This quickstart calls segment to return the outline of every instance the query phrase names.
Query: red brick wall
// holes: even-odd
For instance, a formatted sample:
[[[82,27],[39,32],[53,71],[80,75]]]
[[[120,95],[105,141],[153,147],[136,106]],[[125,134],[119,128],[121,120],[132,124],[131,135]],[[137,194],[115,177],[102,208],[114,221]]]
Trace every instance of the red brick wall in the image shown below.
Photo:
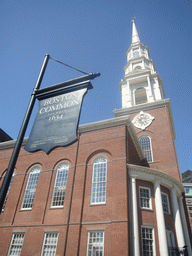
[[[92,228],[105,226],[105,255],[126,255],[128,252],[128,222],[127,193],[126,143],[126,126],[119,126],[80,134],[79,141],[66,148],[58,148],[51,152],[48,156],[43,152],[29,153],[22,148],[16,166],[16,174],[13,180],[8,199],[4,211],[0,217],[0,239],[4,241],[0,255],[6,255],[9,247],[13,231],[21,229],[25,231],[25,237],[21,255],[40,255],[44,236],[44,232],[48,229],[59,230],[59,237],[57,251],[57,255],[63,255],[68,217],[69,217],[69,224],[66,255],[81,255],[85,255],[87,246],[87,237],[88,229]],[[106,205],[90,206],[92,173],[92,166],[94,159],[101,155],[107,157],[107,182]],[[68,177],[65,198],[64,207],[60,209],[50,209],[52,195],[56,172],[56,166],[62,160],[68,161],[70,167]],[[32,210],[20,210],[27,182],[30,168],[37,164],[41,169],[33,203]],[[8,149],[0,152],[0,171],[1,175],[6,169],[11,155],[12,150]],[[70,199],[72,195],[71,210],[70,207]],[[75,172],[74,185],[73,183],[73,176]],[[130,139],[129,144],[133,145]],[[134,148],[134,156],[136,152]]]
[[[58,148],[54,150],[48,155],[41,151],[34,153],[28,153],[22,148],[16,166],[16,174],[13,181],[4,211],[0,216],[0,241],[2,241],[0,256],[6,255],[9,247],[13,231],[24,230],[25,236],[21,256],[40,255],[45,231],[59,231],[57,251],[57,255],[64,255],[65,241],[67,232],[67,241],[66,256],[86,255],[87,243],[87,235],[90,230],[101,229],[104,231],[104,245],[105,255],[129,255],[131,236],[130,231],[129,204],[129,189],[127,167],[127,163],[142,165],[134,145],[125,125],[119,126],[92,131],[80,134],[79,141],[66,148]],[[155,168],[162,170],[178,178],[176,157],[174,153],[170,130],[163,126],[168,124],[165,117],[164,120],[161,116],[166,114],[166,108],[149,112],[156,117],[153,123],[143,132],[136,128],[138,135],[143,134],[152,134],[152,144],[155,162],[149,165]],[[93,160],[100,155],[107,157],[107,175],[106,204],[102,205],[90,205],[91,195],[92,171]],[[65,196],[64,207],[59,209],[50,208],[53,189],[55,180],[57,165],[63,160],[69,163],[69,171]],[[32,210],[20,210],[26,186],[29,170],[36,164],[41,166],[41,170],[38,181],[34,200]],[[146,185],[151,187],[153,209],[150,211],[140,209],[138,200],[139,218],[139,223],[141,228],[142,223],[153,223],[155,230],[155,238],[157,251],[156,255],[158,256],[158,237],[156,223],[156,218],[153,187],[152,183],[145,181],[137,181],[137,190],[139,185]],[[0,150],[0,175],[5,171],[8,165],[12,149]],[[166,218],[166,223],[173,223],[172,216]],[[161,143],[163,149],[161,150],[158,143]],[[161,135],[164,138],[162,143],[160,139]],[[160,131],[161,126],[166,132]],[[168,154],[163,156],[163,151]],[[164,145],[164,139],[168,146]],[[161,117],[164,123],[162,124]]]
[[[149,113],[152,117],[153,115],[154,119],[151,124],[151,125],[147,127],[144,131],[135,127],[136,132],[138,137],[142,136],[143,135],[147,135],[151,137],[153,157],[153,162],[149,164],[150,167],[164,172],[172,176],[180,181],[181,181],[181,178],[178,163],[177,157],[175,149],[174,139],[171,131],[170,120],[167,107],[160,107],[162,108],[158,108],[145,111],[143,112]],[[130,115],[131,120],[139,113],[135,113]]]

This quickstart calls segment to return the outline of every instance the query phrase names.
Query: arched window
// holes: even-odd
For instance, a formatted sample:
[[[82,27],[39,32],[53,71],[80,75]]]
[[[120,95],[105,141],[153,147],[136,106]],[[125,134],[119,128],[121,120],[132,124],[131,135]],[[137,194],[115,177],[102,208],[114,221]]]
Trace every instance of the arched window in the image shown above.
[[[96,159],[93,164],[92,183],[91,202],[93,204],[98,204],[105,203],[106,201],[106,182],[107,166],[107,162],[106,158],[102,157],[100,157]]]
[[[62,207],[64,203],[65,193],[67,181],[68,174],[69,168],[69,164],[67,163],[62,163],[58,166],[57,170],[55,182],[54,186],[52,199],[51,206],[52,207]]]
[[[151,138],[148,136],[141,136],[139,139],[141,146],[144,152],[146,158],[148,162],[152,162],[152,153]]]
[[[145,88],[141,87],[139,89],[138,87],[135,91],[135,103],[136,105],[140,104],[148,102],[147,101],[147,97]]]
[[[11,186],[13,179],[13,178],[15,174],[15,172],[13,172],[11,180],[9,186],[6,196],[4,202],[2,209],[3,211],[5,207],[5,206],[8,196]]]
[[[36,166],[30,171],[27,184],[25,191],[25,192],[22,204],[22,209],[31,209],[32,207],[33,202],[35,193],[38,180],[40,171],[40,167]]]

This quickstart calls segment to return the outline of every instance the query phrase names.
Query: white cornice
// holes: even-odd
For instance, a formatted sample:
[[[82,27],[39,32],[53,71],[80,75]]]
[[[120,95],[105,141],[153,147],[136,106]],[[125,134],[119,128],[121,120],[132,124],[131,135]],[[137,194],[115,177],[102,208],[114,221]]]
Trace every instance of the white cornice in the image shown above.
[[[141,104],[133,106],[129,108],[123,108],[118,110],[114,110],[113,112],[116,118],[117,117],[125,115],[128,115],[142,111],[147,111],[153,109],[161,108],[166,106],[168,109],[169,116],[171,121],[171,128],[174,140],[175,138],[175,132],[173,120],[172,111],[171,106],[170,99],[166,99],[162,100],[154,102]]]
[[[142,69],[138,71],[140,71],[140,74],[137,73],[139,72],[135,72],[133,71],[126,75],[124,77],[125,80],[129,80],[137,78],[141,78],[143,75],[143,77],[148,76],[152,76],[154,79],[154,77],[158,77],[160,79],[159,73],[153,73],[152,75],[151,70]]]
[[[151,59],[150,59],[143,55],[140,56],[131,58],[130,57],[129,61],[124,68],[124,71],[129,65],[129,64],[133,63],[137,63],[139,59],[140,60],[145,60],[153,64],[154,66],[154,61]]]
[[[8,141],[0,143],[0,150],[9,149],[10,148],[14,148],[15,144],[16,144],[16,140],[12,140]],[[22,145],[23,147],[26,143],[28,138],[24,138]]]
[[[108,119],[95,122],[82,125],[79,126],[79,132],[81,133],[90,132],[88,131],[93,131],[101,129],[108,128],[125,124],[132,122],[127,114],[126,116],[115,118]]]
[[[153,182],[153,183],[157,181],[162,185],[169,188],[170,189],[174,187],[179,195],[180,195],[184,192],[184,188],[181,182],[180,182],[176,179],[168,174],[158,170],[147,167],[140,166],[129,164],[127,164],[128,168],[129,175],[132,176],[137,177],[137,179],[145,180]]]

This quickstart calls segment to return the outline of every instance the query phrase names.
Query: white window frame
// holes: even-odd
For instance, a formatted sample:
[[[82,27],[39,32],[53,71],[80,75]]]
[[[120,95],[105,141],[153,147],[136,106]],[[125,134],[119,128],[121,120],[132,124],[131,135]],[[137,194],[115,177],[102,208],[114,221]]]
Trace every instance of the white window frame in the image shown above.
[[[147,135],[143,135],[139,137],[139,141],[143,150],[144,154],[146,158],[149,163],[153,162],[153,155],[152,146],[151,137]],[[143,137],[144,139],[144,137],[149,139],[150,149],[145,149],[142,145],[141,141],[140,141]],[[147,159],[147,158],[146,154],[150,151],[151,159]]]
[[[151,196],[151,189],[148,187],[143,186],[139,186],[139,193],[140,207],[142,209],[150,209],[151,210],[152,209]],[[141,189],[143,189],[148,190],[149,194],[149,198],[148,199],[149,203],[149,207],[142,206],[141,193]],[[146,200],[147,200],[147,198],[143,198]]]
[[[143,239],[144,241],[143,236],[143,228],[148,229],[150,229],[152,232],[152,246],[153,250],[152,254],[148,254],[146,255],[151,255],[155,256],[156,255],[155,244],[155,243],[154,228],[150,226],[141,226],[141,235],[142,249],[142,255],[145,256],[143,249],[144,245],[143,247]]]
[[[86,256],[96,256],[96,250],[95,253],[93,248],[98,246],[102,246],[102,256],[104,256],[104,231],[102,230],[92,230],[94,231],[90,231],[88,232],[87,241],[87,251]],[[96,240],[95,244],[94,242],[90,243],[90,236],[92,232],[92,234],[95,233],[95,234],[102,233],[103,235],[103,241],[101,242],[99,241],[98,243]],[[99,237],[98,239],[96,238],[98,241]]]
[[[58,242],[58,238],[59,234],[58,232],[45,232],[44,237],[43,243],[42,247],[41,256],[45,256],[50,255],[55,256],[56,254],[57,246]],[[45,251],[47,245],[50,246],[54,247],[54,254],[52,253],[51,255],[50,252],[49,250],[47,255],[47,253],[45,253]],[[54,242],[53,238],[50,238],[50,241],[46,236],[49,235],[56,235],[56,237],[54,237],[54,238],[56,242],[57,243],[52,243]]]
[[[162,200],[163,212],[166,214],[170,214],[170,207],[168,194],[164,192],[161,192],[161,197],[162,195],[165,196],[167,201],[164,203],[163,202],[163,197]],[[165,210],[167,207],[167,211]]]
[[[23,232],[14,232],[12,236],[12,237],[9,249],[7,256],[20,256],[24,240],[25,233]],[[15,254],[12,254],[13,249],[14,247],[14,251],[13,253]],[[21,237],[16,237],[18,236],[23,236]]]
[[[102,156],[100,156],[95,159],[93,163],[92,178],[91,198],[91,205],[95,205],[104,204],[106,203],[106,195],[107,177],[107,161],[106,157]],[[98,171],[96,168],[96,166],[100,164],[105,164],[105,181],[95,181],[94,177],[97,176],[98,178],[98,172],[95,171]],[[99,190],[101,184],[104,184],[105,193],[104,200],[97,202],[98,198],[100,198],[100,196],[95,196],[103,192],[99,192],[96,190]],[[101,197],[103,197],[102,195]],[[101,159],[103,160],[100,160]]]
[[[40,166],[34,166],[30,171],[28,177],[27,186],[26,184],[25,192],[23,198],[22,204],[21,206],[21,210],[31,210],[32,208],[33,203],[35,195],[37,185],[39,177],[40,171],[41,171]],[[33,174],[35,174],[38,173],[38,177],[36,183],[35,188],[31,189],[29,188],[31,181],[32,178],[31,178]],[[29,192],[33,193],[31,199],[32,199],[32,203],[28,204],[32,206],[24,207],[25,201],[27,201],[27,193]]]
[[[59,164],[57,168],[55,180],[52,196],[51,204],[51,208],[62,208],[64,204],[66,188],[68,176],[69,170],[69,164],[67,162],[63,162]],[[63,188],[62,194],[64,191],[64,196],[62,195],[63,198],[61,199],[60,197],[60,202],[62,199],[63,203],[59,202],[58,206],[53,204],[57,201],[53,200],[55,199],[55,195],[57,188]],[[59,179],[58,174],[59,176],[60,167],[61,169],[62,165],[66,165],[68,168],[68,169],[66,168],[62,169],[64,170],[60,169],[65,172],[65,175],[62,176],[66,176],[66,169],[67,171],[67,178],[62,181],[62,184],[59,184],[61,186],[58,186],[58,182],[59,183],[60,183],[58,179]]]

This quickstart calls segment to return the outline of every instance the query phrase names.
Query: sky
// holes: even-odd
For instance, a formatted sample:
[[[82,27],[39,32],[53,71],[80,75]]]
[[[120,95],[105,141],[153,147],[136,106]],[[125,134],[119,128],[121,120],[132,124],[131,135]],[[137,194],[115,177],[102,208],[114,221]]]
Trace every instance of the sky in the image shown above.
[[[181,173],[192,168],[192,108],[191,104],[192,90],[192,0],[128,0],[16,0],[0,1],[1,14],[0,19],[1,28],[0,33],[0,106],[1,121],[0,127],[15,140],[17,138],[32,92],[37,80],[45,55],[48,54],[52,57],[87,73],[101,72],[101,76],[92,81],[93,89],[85,96],[81,113],[80,124],[85,124],[114,117],[112,110],[121,108],[121,95],[119,89],[119,83],[125,74],[123,69],[126,64],[126,53],[131,43],[132,27],[131,20],[134,15],[137,29],[141,42],[149,48],[150,56],[154,61],[157,72],[163,80],[165,92],[165,98],[171,98],[171,103],[176,137],[175,141],[179,164]],[[41,88],[84,75],[50,59],[42,82]],[[25,136],[28,137],[37,111],[37,101]]]

